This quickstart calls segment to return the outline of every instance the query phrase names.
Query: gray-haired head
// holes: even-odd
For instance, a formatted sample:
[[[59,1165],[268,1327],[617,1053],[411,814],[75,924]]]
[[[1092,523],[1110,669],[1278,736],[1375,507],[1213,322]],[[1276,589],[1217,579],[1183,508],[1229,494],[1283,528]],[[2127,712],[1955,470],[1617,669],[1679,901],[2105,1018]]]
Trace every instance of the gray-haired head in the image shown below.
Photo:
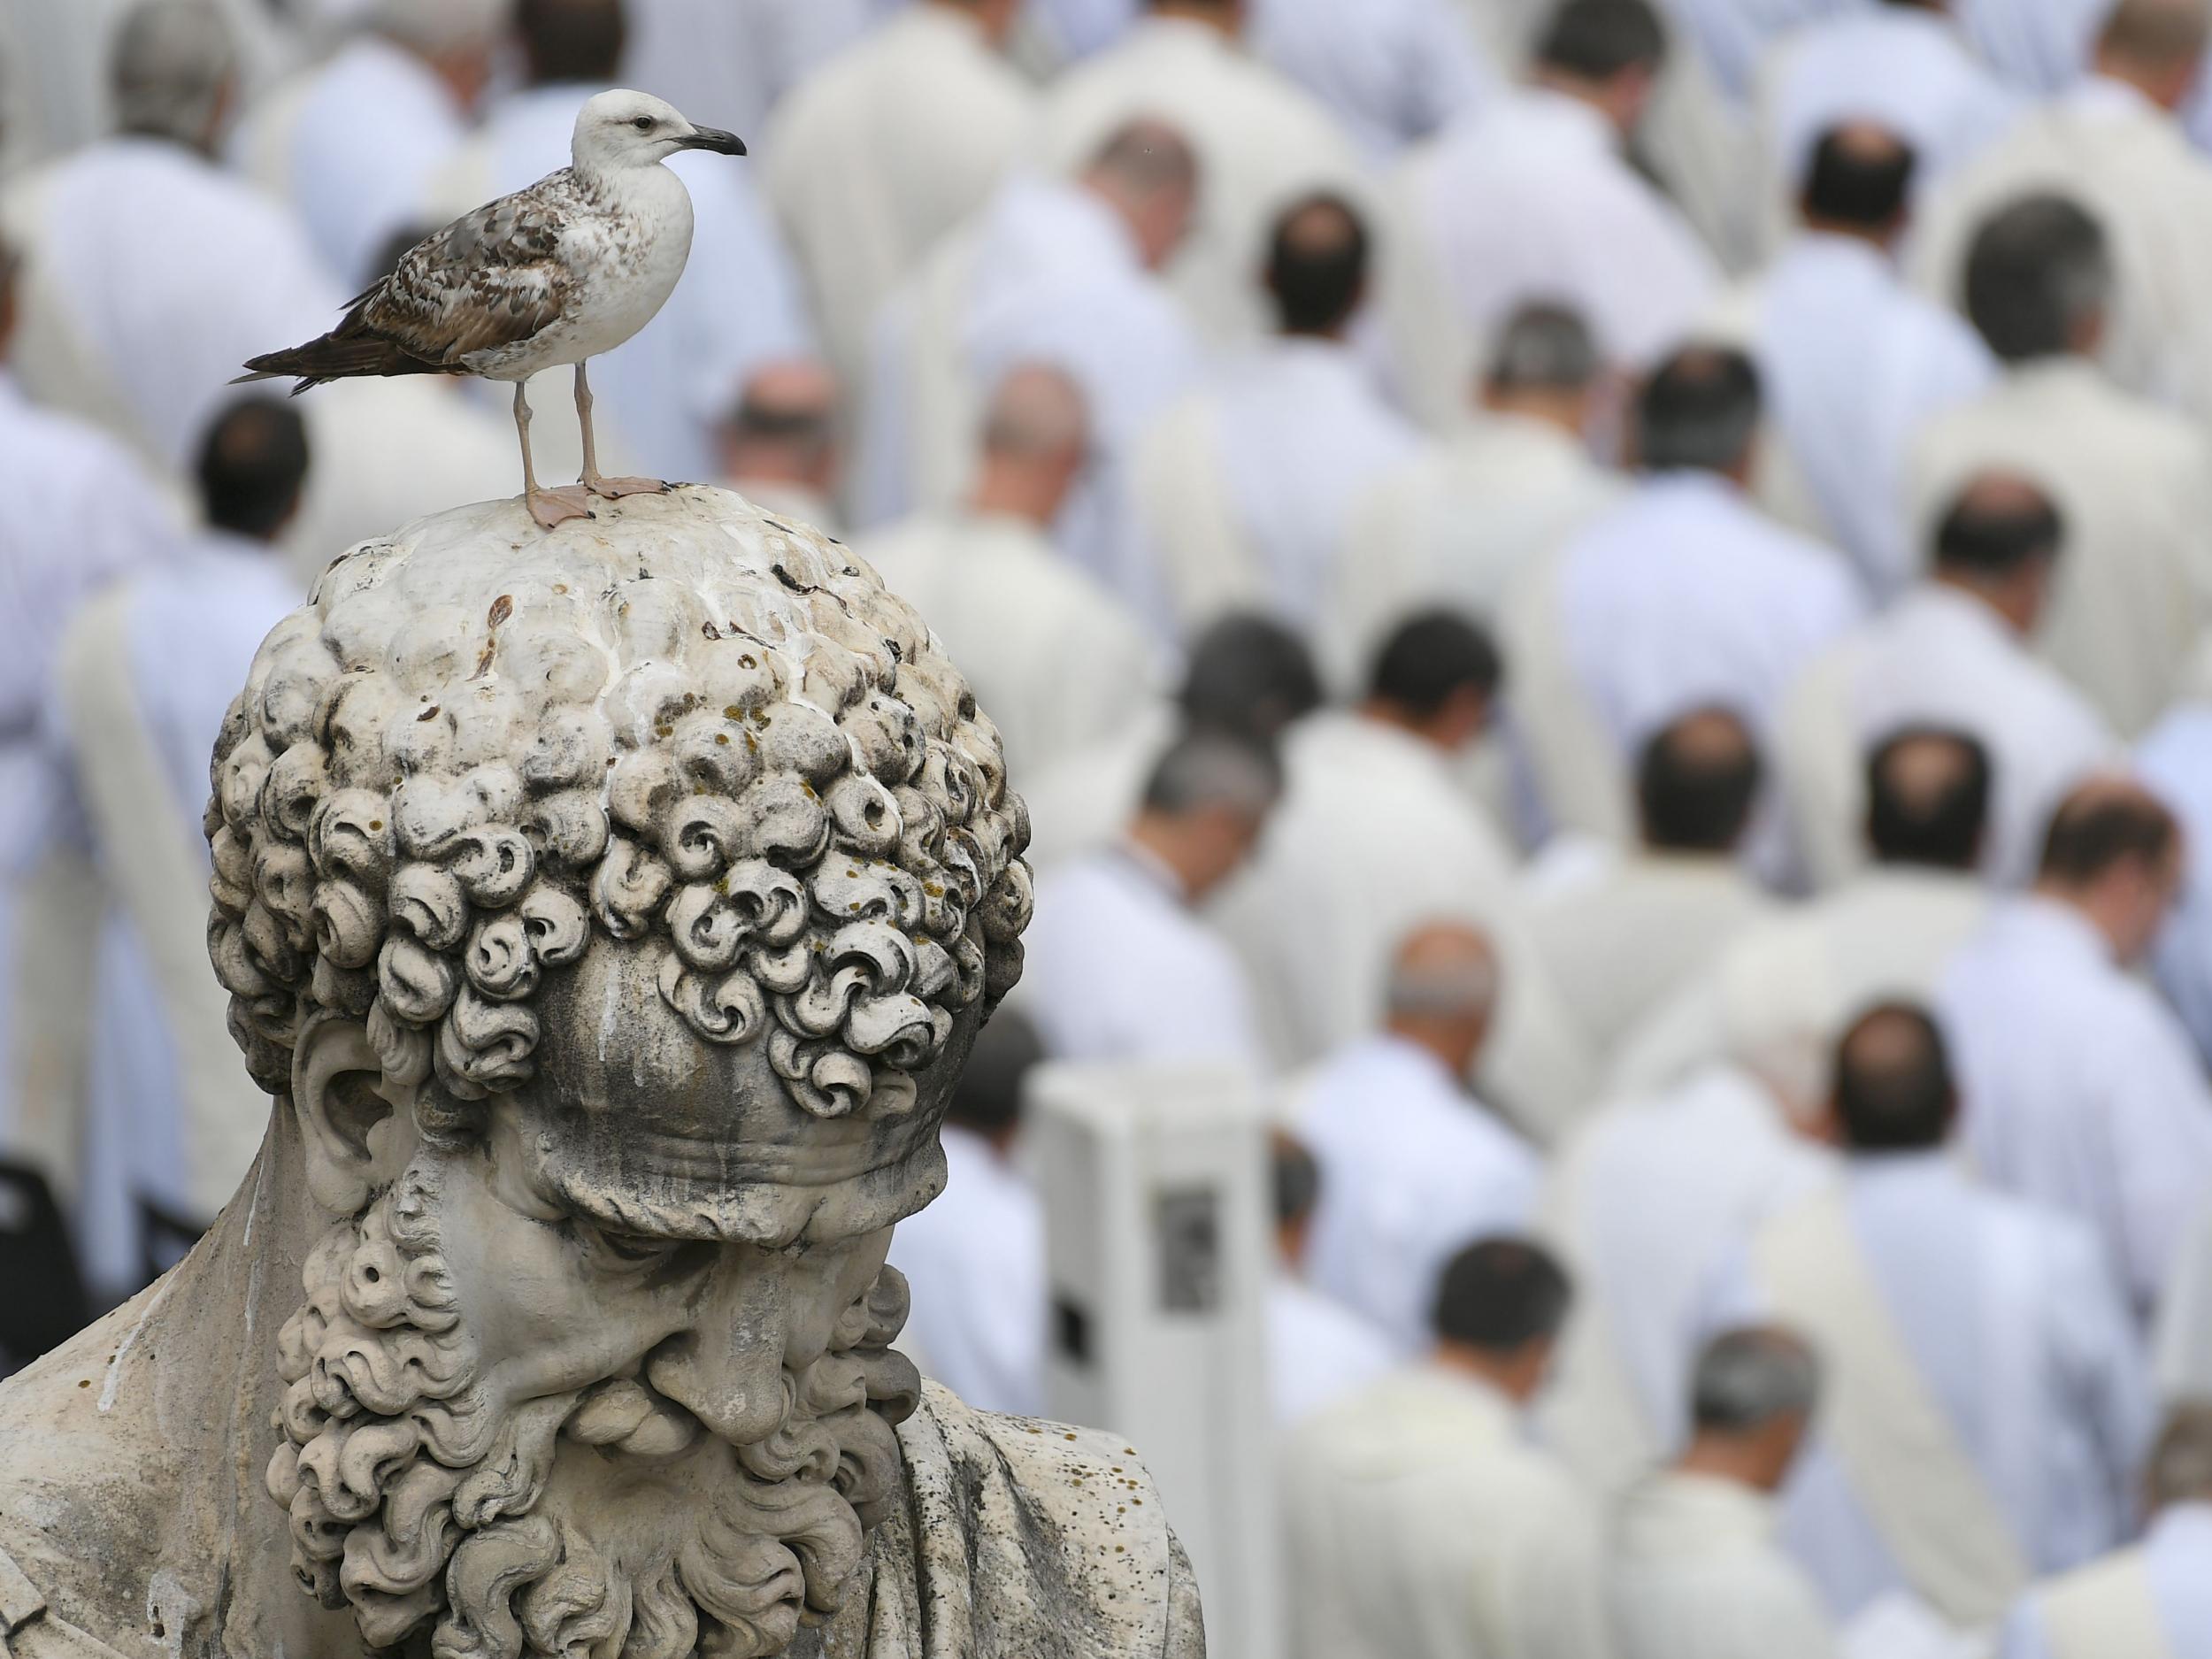
[[[1707,1343],[1696,1360],[1692,1387],[1692,1417],[1699,1432],[1728,1436],[1755,1433],[1780,1418],[1808,1418],[1816,1402],[1820,1383],[1819,1363],[1810,1347],[1795,1334],[1776,1326],[1753,1326],[1727,1331]]]
[[[1025,363],[1015,365],[999,380],[985,416],[981,445],[986,454],[1028,458],[1079,456],[1087,442],[1087,412],[1082,390],[1066,372],[1049,364]]]
[[[1417,927],[1402,939],[1393,956],[1386,989],[1386,1012],[1393,1022],[1487,1019],[1498,992],[1499,976],[1495,953],[1485,935],[1476,928],[1457,921],[1433,921]]]
[[[212,150],[235,79],[238,52],[227,24],[213,0],[141,0],[123,19],[111,41],[109,81],[117,129],[122,133],[161,138],[204,151]]]
[[[1200,185],[1200,161],[1190,142],[1172,126],[1152,117],[1134,119],[1111,134],[1094,155],[1083,174],[1083,184],[1114,210],[1129,229],[1145,265],[1155,271],[1164,265],[1188,233]]]
[[[1596,378],[1600,366],[1598,351],[1589,328],[1578,311],[1563,304],[1546,302],[1524,304],[1507,319],[1494,337],[1485,376],[1485,388],[1494,396],[1536,390],[1578,392],[1587,388]]]
[[[1269,749],[1232,735],[1208,730],[1193,730],[1179,735],[1159,758],[1149,775],[1142,798],[1145,812],[1177,818],[1215,809],[1225,809],[1256,822],[1265,818],[1282,793],[1283,779],[1279,763]]]
[[[1748,356],[1734,348],[1694,343],[1677,350],[1657,367],[1641,390],[1636,413],[1638,461],[1650,471],[1690,470],[1741,477],[1747,471],[1763,404],[1759,377]]]
[[[2073,199],[2046,192],[2017,198],[1984,219],[1970,243],[1962,279],[1964,311],[1994,354],[2011,363],[2092,349],[2098,327],[2111,301],[2116,279],[2106,235],[2095,217]]]
[[[2149,1458],[2147,1469],[2147,1487],[2151,1508],[2155,1510],[2183,1502],[2212,1502],[2212,1397],[2198,1397],[2177,1402],[2170,1409]]]

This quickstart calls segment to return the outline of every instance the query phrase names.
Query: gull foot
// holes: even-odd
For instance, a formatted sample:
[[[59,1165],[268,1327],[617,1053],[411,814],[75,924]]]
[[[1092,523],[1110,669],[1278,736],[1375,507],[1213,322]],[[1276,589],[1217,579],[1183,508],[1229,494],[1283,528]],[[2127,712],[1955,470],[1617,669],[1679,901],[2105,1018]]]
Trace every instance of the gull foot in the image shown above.
[[[533,518],[543,529],[549,531],[568,519],[589,517],[588,496],[580,486],[570,486],[556,488],[541,488],[527,496],[527,504]]]
[[[585,479],[583,487],[591,493],[610,499],[635,495],[666,492],[671,487],[664,480],[638,477]]]

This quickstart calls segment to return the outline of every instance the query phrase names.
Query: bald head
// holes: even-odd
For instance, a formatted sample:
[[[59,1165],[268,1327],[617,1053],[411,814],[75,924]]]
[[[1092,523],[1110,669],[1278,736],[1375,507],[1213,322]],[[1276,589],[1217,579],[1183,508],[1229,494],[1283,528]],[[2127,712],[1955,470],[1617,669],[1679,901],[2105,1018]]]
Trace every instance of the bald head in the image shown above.
[[[1639,761],[1637,787],[1643,839],[1653,849],[1689,853],[1726,854],[1737,847],[1749,825],[1763,772],[1755,741],[1742,718],[1728,709],[1707,708],[1682,716],[1649,739]]]
[[[110,56],[110,89],[119,131],[166,140],[210,154],[216,147],[234,87],[237,62],[235,46],[227,25],[213,0],[142,0],[126,15],[113,36]]]
[[[1834,1116],[1842,1141],[1852,1152],[1870,1153],[1926,1150],[1942,1146],[1956,1114],[1956,1095],[1946,1044],[1932,1018],[1922,1009],[1904,1003],[1885,1003],[1865,1012],[1847,1029],[1838,1048],[1834,1084]]]
[[[1870,121],[1848,121],[1822,134],[1810,157],[1800,199],[1801,211],[1808,227],[1885,243],[1893,239],[1904,222],[1915,165],[1915,153],[1905,141],[1887,128]]]
[[[1940,580],[1976,592],[2024,635],[2035,629],[2047,600],[2050,582],[2064,540],[2065,526],[2055,503],[2039,484],[2016,474],[1991,471],[1972,478],[1955,498],[1936,532],[1932,571]]]
[[[979,475],[970,503],[979,512],[1022,518],[1042,528],[1054,523],[1085,469],[1088,443],[1088,417],[1082,391],[1066,373],[1049,365],[1018,365],[1000,381],[985,416]]]
[[[2194,87],[2212,31],[2212,12],[2208,12],[2208,0],[2116,0],[2097,38],[2094,62],[2099,72],[2137,87],[2160,106],[2174,110],[2186,100]]]
[[[1084,186],[1106,202],[1130,229],[1146,266],[1156,270],[1165,264],[1187,233],[1199,185],[1199,165],[1195,152],[1182,134],[1167,123],[1146,117],[1128,123],[1110,135],[1083,173]]]
[[[791,484],[824,496],[834,488],[838,468],[837,412],[838,382],[826,365],[812,358],[795,358],[764,363],[747,378],[740,403],[723,432],[724,472],[735,482]]]
[[[1487,1033],[1498,991],[1499,972],[1495,952],[1485,934],[1463,922],[1438,921],[1421,926],[1405,937],[1394,955],[1386,992],[1386,1026],[1393,1033],[1432,1052],[1455,1077],[1468,1073]]]
[[[1877,862],[1893,864],[1915,864],[1970,872],[1978,864],[1985,827],[1992,785],[1992,767],[1985,747],[1969,733],[1932,727],[1909,727],[1892,733],[1873,749],[1868,761],[1868,841]]]

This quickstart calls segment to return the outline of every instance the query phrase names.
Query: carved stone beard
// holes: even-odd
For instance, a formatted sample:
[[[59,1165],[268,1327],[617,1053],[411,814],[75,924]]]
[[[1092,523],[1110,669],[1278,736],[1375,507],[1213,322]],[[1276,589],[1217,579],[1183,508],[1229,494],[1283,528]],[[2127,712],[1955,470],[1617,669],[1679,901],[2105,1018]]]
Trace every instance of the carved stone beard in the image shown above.
[[[913,1366],[887,1348],[907,1313],[905,1282],[890,1268],[839,1325],[830,1352],[799,1373],[785,1371],[783,1420],[765,1440],[733,1448],[640,1381],[621,1377],[500,1411],[481,1391],[477,1344],[459,1317],[434,1231],[438,1163],[427,1154],[360,1217],[333,1227],[311,1254],[303,1274],[308,1298],[280,1333],[279,1372],[288,1386],[266,1486],[290,1514],[295,1576],[327,1608],[350,1607],[371,1647],[395,1647],[434,1621],[427,1650],[438,1659],[563,1659],[587,1653],[630,1659],[753,1659],[781,1652],[802,1625],[833,1614],[872,1529],[901,1486],[901,1455],[894,1427],[919,1399]]]

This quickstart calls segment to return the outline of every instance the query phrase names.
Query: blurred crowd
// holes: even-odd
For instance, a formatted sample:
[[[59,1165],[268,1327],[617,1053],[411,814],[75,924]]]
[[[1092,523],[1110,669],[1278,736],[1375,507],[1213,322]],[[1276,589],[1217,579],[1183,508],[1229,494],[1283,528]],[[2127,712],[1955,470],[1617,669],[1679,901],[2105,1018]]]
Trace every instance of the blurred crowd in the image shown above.
[[[2212,90],[2207,0],[6,0],[0,26],[0,1368],[25,1362],[173,1262],[228,1197],[263,1129],[205,960],[207,759],[258,642],[349,543],[516,484],[504,402],[437,377],[344,383],[299,400],[227,383],[248,357],[318,334],[423,234],[561,165],[584,98],[626,84],[746,138],[752,157],[678,157],[697,219],[688,269],[661,316],[595,367],[608,470],[721,483],[847,539],[932,623],[1002,734],[1040,879],[1025,982],[982,1040],[944,1133],[949,1193],[897,1233],[925,1366],[979,1407],[1044,1409],[1047,1219],[1022,1156],[1025,1086],[1045,1061],[1234,1065],[1272,1102],[1278,1271],[1267,1309],[1291,1650],[1301,1659],[2201,1658],[2212,1655]],[[564,420],[539,420],[542,473],[578,464]],[[250,949],[288,949],[257,906]]]

